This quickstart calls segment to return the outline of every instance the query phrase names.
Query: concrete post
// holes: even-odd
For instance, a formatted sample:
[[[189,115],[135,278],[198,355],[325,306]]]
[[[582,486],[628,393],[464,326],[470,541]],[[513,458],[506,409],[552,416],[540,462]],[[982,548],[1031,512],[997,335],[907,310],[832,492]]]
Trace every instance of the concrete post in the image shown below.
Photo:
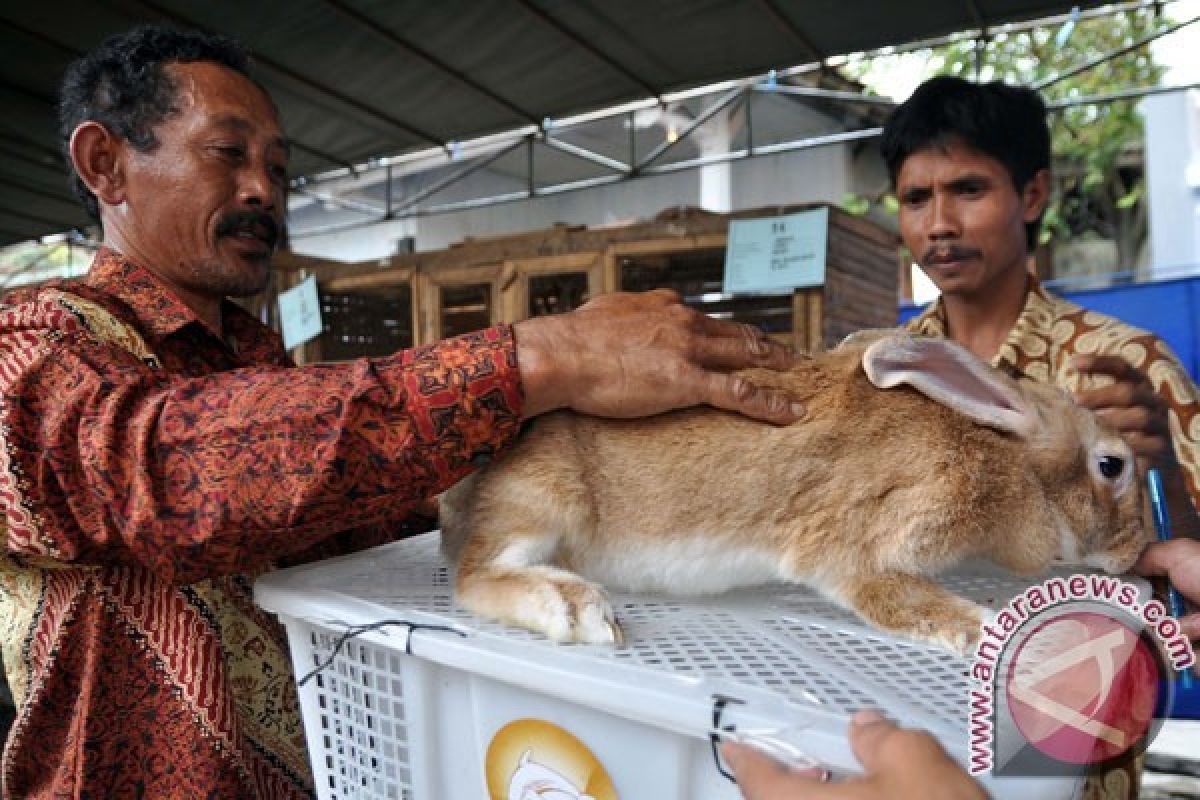
[[[700,207],[706,210],[725,213],[732,210],[732,161],[725,161],[700,167]],[[734,128],[729,111],[722,111],[692,134],[698,145],[701,156],[719,155],[730,152],[734,134]]]
[[[1200,273],[1200,91],[1188,90],[1146,97],[1142,102],[1145,125],[1146,174],[1151,252],[1151,280]]]

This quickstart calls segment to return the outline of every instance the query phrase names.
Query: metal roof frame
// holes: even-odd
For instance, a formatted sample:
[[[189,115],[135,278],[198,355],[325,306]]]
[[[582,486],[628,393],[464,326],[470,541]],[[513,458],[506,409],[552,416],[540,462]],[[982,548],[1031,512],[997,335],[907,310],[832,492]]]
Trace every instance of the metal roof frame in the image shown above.
[[[145,19],[228,32],[250,42],[261,79],[293,103],[308,104],[308,123],[289,127],[302,175],[292,183],[296,195],[362,213],[360,224],[495,204],[756,156],[865,139],[879,134],[878,117],[891,101],[851,91],[826,79],[849,60],[842,43],[849,34],[879,38],[887,14],[899,13],[889,4],[858,0],[827,0],[844,16],[870,8],[874,33],[813,13],[793,0],[726,0],[708,5],[747,26],[756,47],[775,33],[772,46],[799,65],[689,87],[687,75],[664,80],[666,59],[649,52],[620,26],[635,7],[643,15],[692,20],[684,0],[616,1],[598,9],[556,5],[547,0],[447,0],[434,7],[419,0],[380,3],[369,0],[286,0],[288,7],[314,30],[327,23],[329,39],[352,38],[356,48],[374,47],[372,56],[402,59],[481,116],[480,121],[424,122],[410,105],[391,106],[385,93],[362,91],[368,76],[347,82],[345,72],[322,72],[321,65],[341,65],[336,52],[320,64],[298,64],[280,42],[250,27],[259,9],[283,4],[285,0],[267,0],[251,5],[229,0],[199,6],[180,0],[58,0],[43,6],[0,10],[0,41],[15,40],[46,63],[64,64],[90,48],[104,33]],[[469,17],[474,31],[491,35],[490,25],[520,17],[504,31],[561,51],[565,71],[594,77],[594,85],[629,97],[603,106],[549,113],[529,100],[530,87],[504,80],[504,69],[479,69],[493,60],[465,68],[461,54],[444,46],[453,36],[423,38],[443,13]],[[0,171],[0,243],[85,226],[81,212],[64,213],[75,202],[64,181],[49,178],[63,169],[55,143],[38,134],[48,127],[0,122],[0,153],[11,167]],[[1068,0],[920,0],[901,21],[924,14],[928,30],[973,27],[863,51],[859,57],[902,52],[1162,4],[1150,0],[1135,0],[1107,5],[1084,2],[1071,13],[1043,13],[1076,5]],[[756,138],[755,98],[769,94],[833,107],[859,125],[821,135],[801,135],[760,143]],[[428,201],[524,147],[526,153],[524,189],[436,204]],[[746,112],[747,145],[724,153],[670,159],[709,121],[732,108]],[[0,92],[21,112],[50,116],[56,100],[47,93],[53,74],[34,75],[17,59],[0,69]],[[633,114],[701,102],[691,122],[672,141],[660,140],[643,154]],[[629,121],[629,158],[570,141],[572,132],[592,124],[612,124],[621,117]],[[535,156],[545,150],[565,156],[598,172],[585,178],[538,184]],[[408,197],[393,197],[391,177],[422,165],[454,169]],[[384,205],[352,196],[354,186],[387,181]],[[1150,87],[1122,91],[1091,100],[1124,99],[1168,89]],[[510,119],[516,124],[473,135],[484,119]],[[82,25],[70,17],[76,6],[95,18]],[[1129,50],[1180,28],[1187,22],[1131,45]],[[377,144],[392,139],[404,144],[386,151]],[[736,39],[735,32],[721,30],[720,41]],[[522,78],[543,80],[545,76],[517,71]],[[308,30],[297,25],[297,43]],[[1102,61],[1078,66],[1080,72]]]
[[[696,168],[758,156],[796,151],[873,138],[882,134],[882,126],[873,126],[755,146],[751,117],[752,98],[757,93],[889,108],[897,104],[889,98],[813,86],[782,83],[778,72],[737,81],[731,81],[679,94],[688,98],[717,95],[676,138],[662,141],[649,155],[636,159],[636,126],[629,125],[631,140],[629,163],[556,139],[553,132],[605,120],[617,115],[630,115],[642,106],[596,112],[581,120],[547,121],[536,131],[516,130],[505,143],[503,135],[488,137],[487,152],[474,158],[473,163],[442,179],[396,207],[391,204],[390,192],[384,212],[366,220],[329,225],[292,233],[295,239],[344,231],[383,221],[442,214],[590,188],[645,176]],[[592,178],[536,187],[531,163],[526,179],[528,190],[479,196],[468,200],[421,206],[421,202],[478,172],[524,144],[531,149],[536,145],[547,146],[605,168],[608,173]],[[747,113],[748,146],[723,153],[664,164],[654,165],[669,150],[690,137],[708,121],[740,100]],[[1173,25],[1128,45],[1087,60],[1038,84],[1038,90],[1103,64],[1200,20],[1200,16]],[[1142,97],[1200,87],[1200,83],[1180,86],[1133,87],[1125,90],[1046,104],[1051,113],[1073,107]],[[785,72],[783,77],[792,78],[812,74],[820,66],[802,65]],[[389,190],[392,167],[399,162],[384,158],[374,169],[387,168]],[[1005,27],[1004,32],[1029,29],[1037,23]],[[1133,3],[1102,13],[1113,13],[1142,5]],[[667,104],[680,97],[668,95],[659,102]],[[947,41],[963,41],[964,34],[946,38]],[[902,52],[911,48],[895,48],[892,52]]]

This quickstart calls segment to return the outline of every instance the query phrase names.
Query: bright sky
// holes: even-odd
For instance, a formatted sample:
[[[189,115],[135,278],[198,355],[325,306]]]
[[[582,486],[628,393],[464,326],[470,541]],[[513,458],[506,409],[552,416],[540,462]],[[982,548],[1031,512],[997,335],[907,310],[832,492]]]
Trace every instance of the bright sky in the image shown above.
[[[1157,62],[1169,68],[1163,81],[1164,85],[1174,85],[1200,83],[1200,59],[1196,58],[1196,53],[1200,51],[1200,20],[1157,41],[1150,46]],[[1200,16],[1200,0],[1180,0],[1167,6],[1166,10],[1175,21],[1182,22]]]

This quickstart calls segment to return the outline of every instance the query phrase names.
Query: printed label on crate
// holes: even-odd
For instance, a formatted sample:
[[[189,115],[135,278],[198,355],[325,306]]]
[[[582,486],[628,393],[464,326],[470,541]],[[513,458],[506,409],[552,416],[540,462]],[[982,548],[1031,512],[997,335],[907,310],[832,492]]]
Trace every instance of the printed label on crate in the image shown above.
[[[508,723],[493,736],[487,750],[485,772],[490,800],[618,800],[613,784],[603,765],[581,741],[563,728],[543,720],[527,718]]]

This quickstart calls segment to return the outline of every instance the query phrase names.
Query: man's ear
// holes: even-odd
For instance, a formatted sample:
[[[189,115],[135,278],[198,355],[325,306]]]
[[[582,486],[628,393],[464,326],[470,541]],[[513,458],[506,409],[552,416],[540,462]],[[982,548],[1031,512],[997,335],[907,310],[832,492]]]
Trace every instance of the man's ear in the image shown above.
[[[99,122],[89,120],[82,123],[72,133],[69,150],[74,167],[81,180],[102,204],[113,206],[122,204],[125,199],[125,166],[122,159],[127,145]]]
[[[1044,211],[1050,199],[1050,171],[1044,168],[1037,171],[1026,184],[1022,193],[1023,213],[1023,219],[1027,224],[1036,221]]]

